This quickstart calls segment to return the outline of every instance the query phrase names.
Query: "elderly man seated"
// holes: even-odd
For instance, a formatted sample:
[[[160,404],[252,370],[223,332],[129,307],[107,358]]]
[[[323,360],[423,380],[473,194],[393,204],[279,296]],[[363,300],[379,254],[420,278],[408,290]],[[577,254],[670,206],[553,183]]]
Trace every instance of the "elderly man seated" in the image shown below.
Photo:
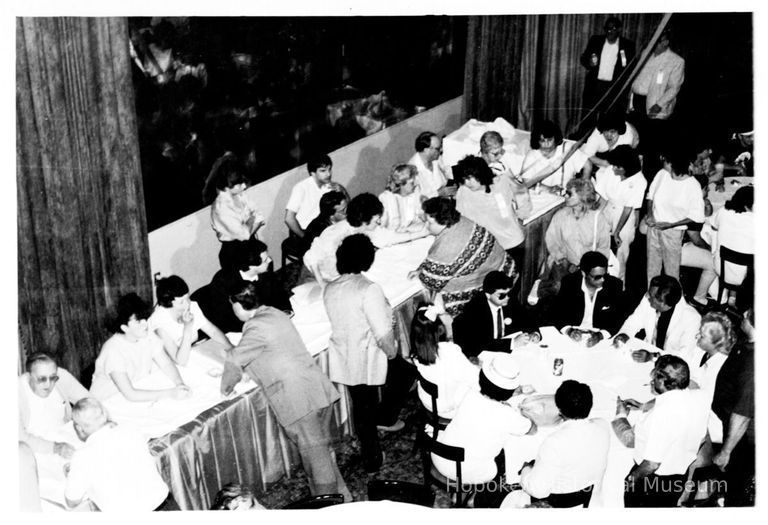
[[[65,496],[67,507],[76,507],[87,500],[103,511],[124,511],[135,512],[155,510],[164,505],[169,493],[168,488],[158,472],[155,460],[150,453],[145,438],[128,427],[109,421],[101,403],[92,398],[83,398],[74,405],[72,415],[75,433],[86,444],[76,451],[69,466]]]
[[[664,275],[659,275],[651,279],[648,291],[635,310],[625,321],[615,339],[620,340],[635,336],[659,348],[665,353],[672,353],[688,360],[694,352],[701,318],[697,311],[682,298],[682,289],[677,279]],[[647,362],[654,356],[658,356],[661,352],[652,353],[646,350],[636,350],[632,355],[636,362]]]
[[[612,423],[615,433],[623,445],[633,449],[634,465],[626,478],[624,499],[626,507],[675,507],[685,487],[686,473],[689,466],[696,458],[700,445],[706,434],[709,408],[702,390],[689,388],[690,378],[689,368],[685,361],[675,355],[662,355],[656,362],[651,374],[651,391],[657,397],[648,403],[640,404],[633,400],[618,400],[616,417]],[[633,428],[626,418],[632,408],[644,410]]]
[[[96,361],[90,395],[102,400],[119,392],[130,401],[154,401],[167,398],[178,399],[188,398],[191,394],[189,387],[185,385],[175,365],[164,349],[162,341],[154,334],[149,331],[148,319],[151,313],[151,307],[133,292],[120,298],[117,307],[117,314],[112,324],[113,336],[105,342]],[[154,363],[174,383],[173,387],[157,390],[138,389],[137,382],[150,374]]]
[[[555,392],[555,403],[563,420],[555,432],[549,435],[543,442],[533,465],[526,465],[521,471],[520,483],[524,491],[533,498],[546,501],[553,507],[573,507],[588,504],[594,484],[601,480],[605,470],[610,440],[610,430],[606,421],[599,419],[587,419],[593,404],[592,392],[588,385],[572,380],[565,380]]]
[[[75,449],[67,443],[49,440],[45,438],[71,419],[71,404],[88,396],[88,392],[66,369],[58,367],[54,357],[44,352],[36,352],[27,357],[26,364],[27,372],[21,375],[18,381],[19,403],[19,440],[28,444],[35,453],[54,453],[66,459],[70,459]]]

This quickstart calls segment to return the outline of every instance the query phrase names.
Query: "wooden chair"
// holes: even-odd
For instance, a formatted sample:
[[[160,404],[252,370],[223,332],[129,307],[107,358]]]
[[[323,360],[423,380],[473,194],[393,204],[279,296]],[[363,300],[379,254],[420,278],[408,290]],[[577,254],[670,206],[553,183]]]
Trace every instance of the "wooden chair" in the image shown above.
[[[721,245],[719,249],[721,262],[720,267],[719,284],[717,304],[720,304],[724,289],[728,289],[730,295],[730,291],[737,291],[741,286],[742,282],[736,283],[728,283],[725,279],[725,266],[726,262],[736,265],[747,267],[747,273],[754,271],[754,255],[735,251]]]
[[[382,480],[376,479],[369,482],[368,487],[368,501],[377,501],[386,500],[414,504],[432,508],[434,504],[435,494],[429,487],[410,482],[394,480]]]
[[[421,374],[417,372],[418,376],[418,380],[421,387],[431,398],[431,410],[428,409],[419,401],[420,410],[424,419],[433,428],[431,439],[436,439],[439,431],[445,429],[448,424],[451,420],[438,415],[437,407],[438,389],[437,385],[425,379]]]
[[[283,510],[319,509],[344,503],[344,497],[340,494],[325,494],[306,497],[282,507]]]
[[[465,448],[447,445],[436,440],[420,429],[417,437],[420,445],[424,479],[424,485],[428,488],[433,485],[444,490],[453,496],[453,506],[458,508],[466,507],[472,495],[480,489],[484,488],[482,484],[464,485],[461,467],[465,457]],[[431,457],[431,453],[455,463],[456,479],[449,479],[442,475],[434,466]]]

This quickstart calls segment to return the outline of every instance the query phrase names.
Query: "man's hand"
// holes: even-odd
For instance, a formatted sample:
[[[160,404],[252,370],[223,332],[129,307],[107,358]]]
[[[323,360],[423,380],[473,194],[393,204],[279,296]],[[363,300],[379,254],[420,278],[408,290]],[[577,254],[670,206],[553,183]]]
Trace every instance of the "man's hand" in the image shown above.
[[[54,445],[53,450],[55,454],[65,459],[71,459],[75,451],[75,448],[69,444],[64,442],[55,442]]]
[[[626,401],[622,400],[620,397],[617,397],[616,404],[616,417],[627,417],[629,412],[629,407]]]
[[[660,113],[662,108],[657,104],[655,104],[651,106],[651,107],[648,111],[648,115],[652,117],[656,116],[659,112]]]
[[[184,384],[180,384],[175,386],[171,391],[171,395],[172,399],[179,400],[187,399],[191,396],[192,392],[188,386]]]
[[[729,463],[730,459],[730,451],[722,450],[713,457],[712,461],[721,471],[725,471],[726,468]]]

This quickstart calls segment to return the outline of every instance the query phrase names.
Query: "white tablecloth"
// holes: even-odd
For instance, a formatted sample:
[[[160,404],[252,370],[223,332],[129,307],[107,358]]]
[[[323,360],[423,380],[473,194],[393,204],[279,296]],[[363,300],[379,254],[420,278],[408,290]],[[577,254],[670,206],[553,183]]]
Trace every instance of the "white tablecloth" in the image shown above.
[[[531,384],[538,394],[553,394],[564,380],[573,379],[590,385],[593,396],[593,408],[589,417],[606,419],[609,423],[614,417],[617,397],[624,399],[632,398],[643,402],[652,399],[649,383],[652,363],[636,363],[631,356],[631,352],[638,349],[658,350],[642,341],[632,338],[621,350],[611,347],[611,340],[605,340],[590,348],[586,348],[572,341],[552,327],[545,327],[540,330],[543,336],[541,344],[515,349],[512,354],[520,364],[521,370],[520,380],[522,385]],[[632,465],[632,451],[621,444],[612,432],[607,468],[602,483],[595,487],[590,507],[623,507],[623,480]],[[512,484],[519,481],[518,473],[523,463],[534,459],[543,440],[558,427],[541,427],[536,435],[511,437],[505,446],[507,481]],[[553,362],[555,358],[563,358],[563,372],[561,376],[553,376]]]

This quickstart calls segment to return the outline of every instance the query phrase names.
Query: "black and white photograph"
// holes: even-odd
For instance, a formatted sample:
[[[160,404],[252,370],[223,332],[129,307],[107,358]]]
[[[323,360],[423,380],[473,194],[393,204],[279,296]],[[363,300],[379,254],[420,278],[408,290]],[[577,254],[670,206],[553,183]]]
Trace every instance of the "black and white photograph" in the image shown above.
[[[12,511],[74,520],[71,512],[141,513],[179,511],[316,509],[319,520],[399,515],[433,509],[486,509],[488,519],[517,519],[516,509],[742,508],[758,508],[755,428],[756,257],[755,152],[763,11],[755,2],[541,3],[493,2],[372,5],[342,0],[330,4],[194,3],[15,3],[3,18],[8,61],[8,119],[16,122],[5,141],[15,152],[15,199],[9,191],[6,224],[15,224],[16,261],[9,263],[7,309],[13,350],[6,353],[10,399],[18,403],[18,444],[8,440]]]

